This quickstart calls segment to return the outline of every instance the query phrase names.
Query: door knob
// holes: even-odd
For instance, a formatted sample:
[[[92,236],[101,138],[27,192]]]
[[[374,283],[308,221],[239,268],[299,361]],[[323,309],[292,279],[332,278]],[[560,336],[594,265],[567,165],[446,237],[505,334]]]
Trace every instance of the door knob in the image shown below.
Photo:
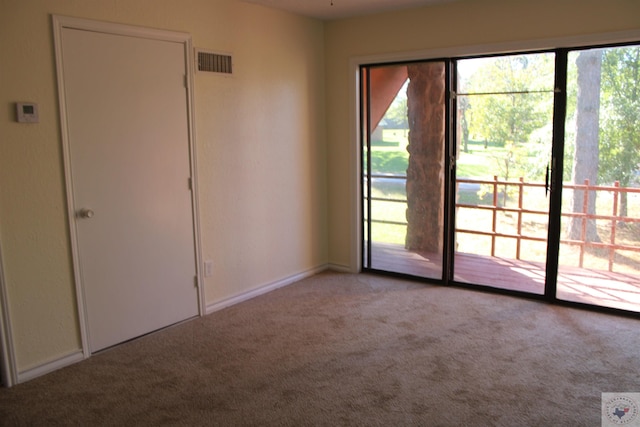
[[[83,218],[92,218],[94,215],[94,211],[88,208],[83,208],[78,211],[78,217]]]

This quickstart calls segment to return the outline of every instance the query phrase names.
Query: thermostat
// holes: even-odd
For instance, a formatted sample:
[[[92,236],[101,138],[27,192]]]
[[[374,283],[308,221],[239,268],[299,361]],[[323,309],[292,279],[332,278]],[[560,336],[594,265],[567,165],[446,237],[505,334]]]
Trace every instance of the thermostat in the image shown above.
[[[35,103],[28,103],[20,102],[16,104],[16,111],[17,121],[21,123],[39,123],[38,109],[38,105]]]

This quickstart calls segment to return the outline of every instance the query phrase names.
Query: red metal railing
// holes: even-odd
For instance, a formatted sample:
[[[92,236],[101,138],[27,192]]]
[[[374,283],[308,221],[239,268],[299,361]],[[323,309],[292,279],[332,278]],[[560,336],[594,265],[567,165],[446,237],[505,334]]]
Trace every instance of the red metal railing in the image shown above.
[[[609,253],[609,271],[613,271],[615,251],[620,250],[640,252],[640,246],[620,244],[616,240],[616,233],[621,224],[631,223],[640,223],[640,218],[620,215],[620,194],[640,194],[640,188],[620,187],[619,182],[615,182],[613,186],[600,186],[590,185],[589,180],[585,180],[584,184],[563,184],[563,189],[584,192],[582,212],[562,212],[562,217],[568,217],[581,218],[581,235],[579,240],[571,239],[561,239],[561,243],[580,247],[579,264],[583,268],[585,250],[589,247],[595,247],[606,248]],[[524,196],[526,188],[545,188],[545,183],[526,182],[521,177],[517,182],[500,180],[495,175],[493,180],[457,179],[457,184],[463,183],[485,185],[492,187],[492,204],[476,204],[456,203],[456,208],[473,209],[491,211],[492,222],[490,231],[456,228],[456,233],[462,233],[489,236],[491,240],[491,256],[495,256],[496,238],[509,238],[516,239],[516,259],[520,259],[521,244],[524,240],[546,242],[548,238],[524,234],[523,215],[528,214],[548,216],[548,210],[524,209]],[[589,196],[591,192],[612,192],[611,215],[592,214],[588,213]],[[610,221],[609,240],[598,242],[587,241],[587,223],[591,220],[601,220]],[[515,233],[498,232],[498,212],[512,213],[517,216]],[[507,192],[507,187],[517,187],[517,204],[511,207],[499,205],[500,188]],[[371,200],[406,203],[406,199],[391,199],[380,197],[372,197]],[[401,225],[406,225],[406,222],[380,220],[372,219],[372,222]],[[372,175],[372,178],[390,178],[386,176]],[[406,179],[406,177],[394,176],[393,179]]]
[[[619,210],[620,194],[640,193],[640,189],[636,188],[620,187],[619,182],[615,182],[613,186],[592,186],[587,179],[582,185],[568,184],[563,185],[563,189],[583,192],[583,201],[582,212],[563,212],[561,216],[581,218],[580,240],[560,239],[560,243],[579,246],[579,266],[583,268],[585,249],[589,247],[595,247],[606,248],[609,253],[609,271],[613,270],[614,259],[616,250],[623,250],[640,252],[640,246],[625,245],[616,243],[616,232],[620,223],[640,223],[640,218],[621,216]],[[460,208],[492,210],[492,230],[487,232],[483,231],[456,228],[455,232],[490,236],[492,241],[491,250],[491,256],[495,256],[495,242],[497,237],[516,238],[516,259],[520,259],[521,242],[525,240],[546,242],[546,238],[531,236],[523,234],[522,220],[523,214],[537,214],[547,216],[549,212],[541,210],[532,210],[523,208],[524,192],[525,187],[545,187],[545,184],[539,183],[524,182],[523,178],[519,178],[518,182],[500,180],[494,175],[494,179],[489,181],[466,179],[458,179],[457,183],[471,183],[489,185],[493,187],[493,201],[491,205],[477,205],[457,203],[456,207]],[[610,215],[588,214],[589,196],[591,192],[612,192],[612,209]],[[589,220],[605,220],[611,222],[608,242],[593,242],[587,240],[587,224]],[[497,232],[497,215],[499,211],[515,213],[517,217],[516,234]],[[498,202],[499,188],[513,187],[517,187],[517,207],[500,207]]]
[[[620,187],[618,180],[612,186],[596,186],[590,185],[589,180],[585,180],[583,185],[566,185],[562,187],[584,192],[582,213],[563,213],[562,215],[568,217],[578,217],[582,218],[581,236],[580,240],[561,240],[561,243],[565,243],[580,246],[580,267],[583,267],[584,251],[586,247],[598,247],[607,248],[609,252],[609,271],[613,270],[614,259],[616,250],[624,250],[636,252],[640,252],[640,247],[637,246],[616,244],[616,231],[620,224],[631,223],[640,223],[640,218],[625,216],[621,216],[619,210],[620,202],[620,195],[624,193],[629,194],[640,194],[640,189],[636,188]],[[613,198],[611,215],[599,215],[587,213],[587,208],[589,201],[589,195],[591,191],[607,191],[612,192]],[[595,220],[606,220],[611,222],[609,242],[587,242],[586,235],[587,221],[592,219]]]
[[[484,210],[488,210],[492,212],[492,218],[491,231],[484,231],[456,228],[456,233],[461,233],[483,235],[491,237],[491,256],[495,256],[496,238],[499,237],[516,239],[516,259],[520,259],[521,245],[522,240],[539,241],[546,242],[546,238],[530,236],[523,234],[522,220],[523,214],[537,214],[547,216],[548,211],[523,209],[524,193],[524,187],[539,187],[544,188],[546,184],[536,183],[525,183],[522,177],[516,182],[499,180],[495,175],[492,181],[465,179],[458,179],[456,183],[469,183],[485,185],[489,185],[493,187],[492,194],[492,205],[470,204],[456,203],[456,208],[463,208]],[[506,212],[515,213],[517,216],[516,234],[497,232],[497,217],[498,212]],[[499,192],[498,187],[506,188],[511,186],[517,186],[518,190],[518,202],[517,207],[513,207],[499,206]]]

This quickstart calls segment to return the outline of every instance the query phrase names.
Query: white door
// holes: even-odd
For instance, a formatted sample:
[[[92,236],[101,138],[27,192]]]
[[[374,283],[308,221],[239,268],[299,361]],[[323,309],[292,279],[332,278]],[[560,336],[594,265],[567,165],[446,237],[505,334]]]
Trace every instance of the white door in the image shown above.
[[[90,351],[96,351],[198,315],[198,292],[195,284],[196,266],[195,245],[190,180],[190,160],[185,47],[185,43],[62,28],[62,59],[72,191],[75,205],[78,260],[85,305]]]

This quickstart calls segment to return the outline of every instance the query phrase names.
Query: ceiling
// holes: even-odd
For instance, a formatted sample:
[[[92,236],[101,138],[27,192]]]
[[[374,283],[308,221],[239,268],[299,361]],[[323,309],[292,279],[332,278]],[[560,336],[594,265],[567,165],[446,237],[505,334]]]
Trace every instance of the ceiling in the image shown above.
[[[244,1],[284,10],[298,14],[324,20],[338,19],[381,12],[435,4],[455,1],[457,0],[242,0]]]

